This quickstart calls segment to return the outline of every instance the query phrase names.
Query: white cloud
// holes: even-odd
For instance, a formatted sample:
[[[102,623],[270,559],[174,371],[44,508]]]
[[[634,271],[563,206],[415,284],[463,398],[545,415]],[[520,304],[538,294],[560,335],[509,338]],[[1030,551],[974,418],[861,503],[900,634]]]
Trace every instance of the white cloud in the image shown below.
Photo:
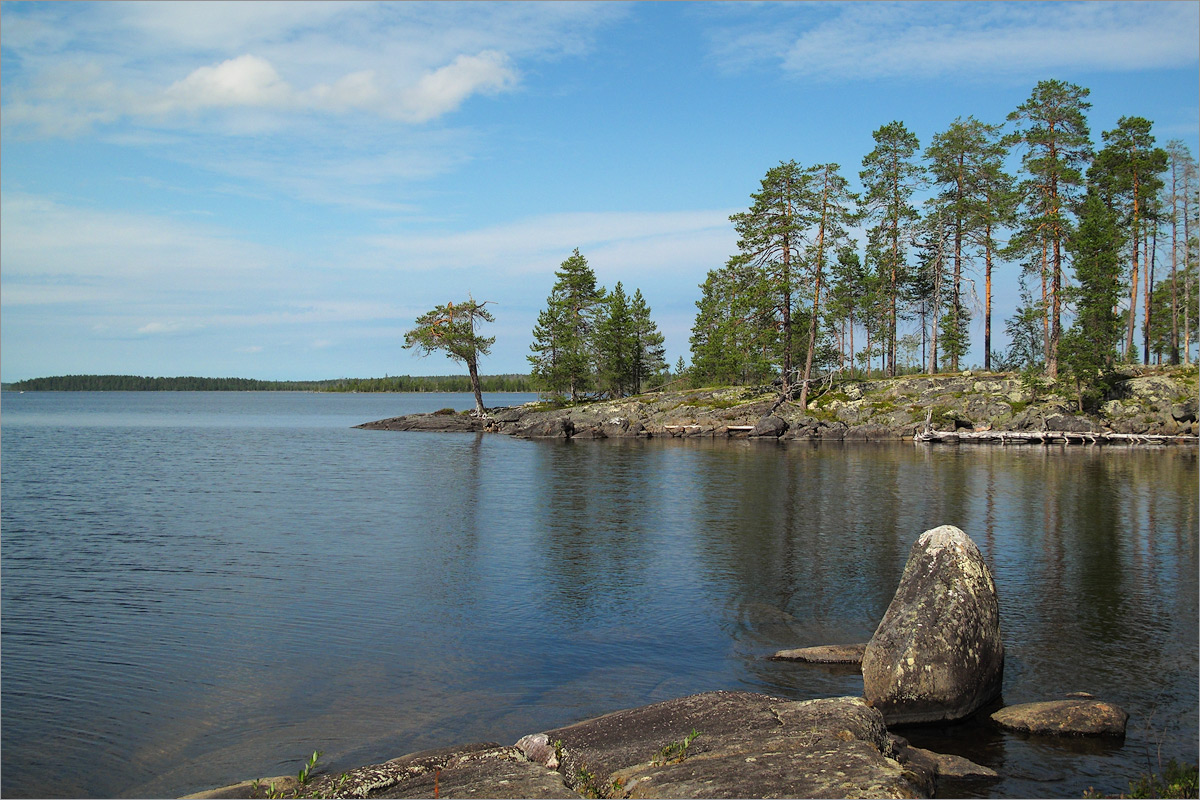
[[[509,88],[516,84],[517,76],[506,55],[498,51],[488,50],[473,56],[458,55],[452,63],[422,76],[411,89],[403,94],[405,102],[401,111],[402,118],[423,121],[437,117],[455,109],[469,96],[478,92],[495,93]]]
[[[201,67],[166,89],[164,98],[168,107],[175,106],[186,109],[241,106],[278,108],[296,104],[295,91],[281,79],[274,67],[264,59],[251,55],[244,55],[222,62],[218,65]]]
[[[195,323],[178,320],[170,321],[157,321],[145,324],[137,329],[138,334],[148,335],[171,334],[193,331],[201,329],[203,325]]]
[[[1196,65],[1200,51],[1195,33],[1200,23],[1200,5],[1193,2],[1167,2],[887,3],[797,4],[789,20],[773,13],[769,29],[750,20],[728,34],[714,34],[718,59],[732,68],[765,59],[777,62],[786,73],[802,78],[828,80],[996,75],[1042,76],[1049,69],[1085,69],[1124,71]]]
[[[79,8],[5,6],[5,47],[15,67],[5,70],[4,114],[6,131],[43,136],[71,136],[125,119],[149,126],[183,124],[182,114],[208,113],[236,123],[225,132],[311,124],[310,115],[364,114],[404,123],[425,123],[455,111],[474,96],[511,91],[519,82],[517,59],[543,59],[581,50],[594,29],[625,12],[609,4],[273,3],[182,3],[80,4]],[[246,115],[271,113],[269,120]]]

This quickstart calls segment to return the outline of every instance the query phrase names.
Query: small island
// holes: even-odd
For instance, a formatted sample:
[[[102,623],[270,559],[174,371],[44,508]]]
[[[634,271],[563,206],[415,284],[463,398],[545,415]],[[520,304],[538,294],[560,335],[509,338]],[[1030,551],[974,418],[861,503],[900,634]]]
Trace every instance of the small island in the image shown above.
[[[501,433],[527,438],[584,439],[650,437],[854,441],[1053,442],[1197,443],[1197,367],[1122,367],[1095,414],[1080,412],[1066,388],[1015,373],[971,372],[875,379],[829,379],[812,391],[805,407],[775,386],[668,389],[623,398],[576,403],[550,401],[493,409],[482,415],[448,409],[369,422],[356,427],[373,430]]]

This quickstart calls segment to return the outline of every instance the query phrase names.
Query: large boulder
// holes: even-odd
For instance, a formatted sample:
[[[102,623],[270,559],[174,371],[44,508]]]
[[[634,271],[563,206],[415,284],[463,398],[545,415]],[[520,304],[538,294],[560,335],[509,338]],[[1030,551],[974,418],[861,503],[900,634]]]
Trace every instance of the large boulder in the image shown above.
[[[894,597],[863,655],[864,694],[868,703],[881,711],[888,725],[953,720],[968,716],[1001,693],[1004,653],[1000,632],[998,599],[992,575],[975,543],[961,529],[946,525],[924,532],[913,546]]]

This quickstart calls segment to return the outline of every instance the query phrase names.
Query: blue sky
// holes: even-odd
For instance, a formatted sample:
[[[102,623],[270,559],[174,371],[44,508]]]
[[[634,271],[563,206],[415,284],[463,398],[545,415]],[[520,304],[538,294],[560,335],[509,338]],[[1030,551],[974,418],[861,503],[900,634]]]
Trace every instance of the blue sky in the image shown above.
[[[876,127],[900,119],[926,144],[960,115],[998,123],[1047,77],[1089,87],[1093,139],[1126,114],[1151,118],[1159,143],[1181,138],[1196,154],[1200,137],[1200,3],[367,3],[104,3],[4,3],[0,10],[0,369],[4,381],[65,373],[236,376],[279,380],[463,372],[455,363],[402,350],[403,333],[422,311],[468,294],[494,303],[496,343],[483,373],[525,372],[534,319],[547,300],[558,265],[578,246],[605,286],[640,287],[664,333],[670,362],[686,352],[701,281],[737,250],[729,215],[745,209],[766,170],[783,160],[838,163],[854,184]],[[1000,268],[993,327],[1000,332],[1017,294],[1014,267]],[[978,342],[967,362],[983,360]]]

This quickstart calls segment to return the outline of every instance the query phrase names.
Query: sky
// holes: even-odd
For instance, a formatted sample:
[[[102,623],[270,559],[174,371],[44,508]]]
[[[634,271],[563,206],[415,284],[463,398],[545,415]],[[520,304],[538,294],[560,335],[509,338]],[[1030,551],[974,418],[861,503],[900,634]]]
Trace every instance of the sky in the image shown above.
[[[236,2],[32,3],[0,4],[0,376],[5,382],[61,374],[188,375],[290,380],[464,373],[455,361],[402,349],[404,333],[423,311],[469,296],[492,303],[494,345],[481,373],[527,372],[531,332],[561,263],[578,247],[604,287],[640,288],[666,341],[668,360],[690,359],[688,339],[704,277],[738,251],[729,215],[746,210],[766,171],[780,162],[837,163],[855,187],[875,129],[899,119],[925,144],[960,116],[1000,123],[1043,79],[1057,79],[1088,87],[1093,141],[1125,115],[1149,118],[1160,145],[1174,138],[1200,153],[1200,2],[509,3]],[[999,266],[993,319],[997,350],[1017,296],[1016,266]],[[982,320],[977,313],[967,363],[982,363]]]

